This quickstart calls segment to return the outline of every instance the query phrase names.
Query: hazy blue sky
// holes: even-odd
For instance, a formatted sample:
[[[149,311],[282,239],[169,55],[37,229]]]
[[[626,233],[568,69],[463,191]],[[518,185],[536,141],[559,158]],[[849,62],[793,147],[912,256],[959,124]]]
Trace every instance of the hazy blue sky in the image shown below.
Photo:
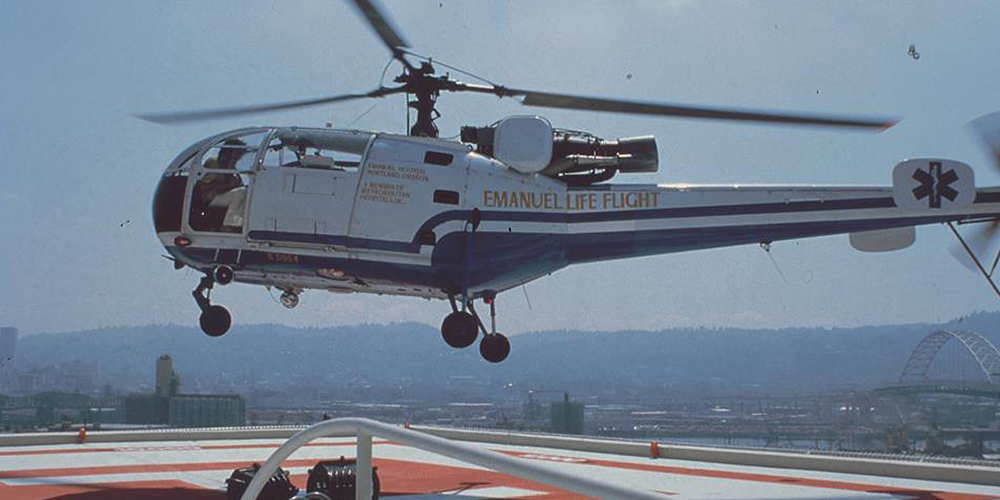
[[[1000,185],[1000,177],[963,127],[968,120],[1000,108],[999,3],[991,1],[752,1],[544,2],[386,0],[384,4],[415,50],[514,87],[642,99],[902,117],[902,123],[883,135],[540,110],[485,96],[441,96],[443,136],[456,134],[461,124],[487,124],[507,115],[538,111],[558,126],[591,131],[604,137],[655,134],[660,146],[661,171],[655,175],[618,177],[633,182],[888,184],[893,164],[906,157],[945,156],[972,163],[980,185]],[[373,88],[389,52],[344,1],[22,1],[0,0],[0,322],[30,333],[123,324],[196,323],[198,310],[189,293],[199,278],[193,271],[173,271],[153,233],[149,205],[157,178],[171,158],[188,144],[219,131],[247,125],[334,125],[400,132],[405,122],[402,97],[175,127],[156,126],[130,117],[131,113],[289,100]],[[950,258],[946,227],[920,227],[916,246],[901,252],[873,255],[854,252],[844,236],[776,243],[771,253],[789,280],[785,283],[760,248],[750,246],[571,267],[527,286],[532,309],[519,289],[499,296],[500,330],[655,328],[696,325],[849,325],[945,319],[1000,305],[982,281]],[[296,311],[284,310],[263,288],[239,284],[219,289],[212,298],[232,309],[236,323],[278,322],[300,326],[414,320],[437,324],[449,309],[444,302],[307,291]],[[915,44],[920,60],[907,56],[908,45]]]

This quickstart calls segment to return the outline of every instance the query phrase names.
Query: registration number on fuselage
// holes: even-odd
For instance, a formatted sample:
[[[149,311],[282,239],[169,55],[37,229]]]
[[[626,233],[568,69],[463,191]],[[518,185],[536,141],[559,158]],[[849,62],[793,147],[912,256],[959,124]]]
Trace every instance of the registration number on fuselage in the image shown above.
[[[288,263],[299,264],[299,255],[290,254],[276,253],[266,252],[265,257],[268,262],[283,263]]]

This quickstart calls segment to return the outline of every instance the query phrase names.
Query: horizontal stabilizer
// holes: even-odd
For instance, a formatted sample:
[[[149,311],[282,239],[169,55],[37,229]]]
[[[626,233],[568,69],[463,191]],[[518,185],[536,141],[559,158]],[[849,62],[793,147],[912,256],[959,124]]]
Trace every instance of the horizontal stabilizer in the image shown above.
[[[896,205],[901,208],[916,210],[933,210],[963,208],[972,205],[976,194],[975,189],[974,172],[968,165],[954,160],[926,158],[904,160],[895,166],[893,172],[893,197]]]
[[[915,226],[879,230],[851,233],[849,236],[851,246],[857,250],[864,252],[886,252],[900,250],[909,247],[915,242],[916,236]]]

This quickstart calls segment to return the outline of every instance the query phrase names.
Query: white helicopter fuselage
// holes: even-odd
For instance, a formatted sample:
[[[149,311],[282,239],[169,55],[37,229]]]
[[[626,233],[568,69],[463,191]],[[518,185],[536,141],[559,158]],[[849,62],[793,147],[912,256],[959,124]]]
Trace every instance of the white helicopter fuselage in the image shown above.
[[[781,185],[682,185],[597,184],[575,187],[543,174],[525,174],[458,141],[332,129],[254,128],[227,132],[192,145],[167,168],[154,201],[154,220],[160,240],[172,256],[184,265],[208,272],[221,265],[233,268],[234,280],[297,291],[306,289],[444,298],[451,296],[488,297],[551,273],[570,264],[844,233],[860,233],[884,240],[886,250],[909,245],[906,234],[891,231],[923,224],[1000,216],[1000,188],[962,190],[971,201],[920,208],[916,196],[910,204],[899,201],[912,187],[832,187]]]

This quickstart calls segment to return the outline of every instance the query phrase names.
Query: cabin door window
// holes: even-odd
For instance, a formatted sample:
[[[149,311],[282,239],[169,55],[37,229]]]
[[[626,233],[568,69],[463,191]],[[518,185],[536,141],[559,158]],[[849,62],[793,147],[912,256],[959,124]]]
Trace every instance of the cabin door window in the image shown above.
[[[258,156],[260,145],[267,133],[259,132],[252,134],[224,139],[207,150],[201,159],[200,165],[195,170],[196,181],[192,187],[188,222],[192,230],[227,233],[243,233],[250,176]]]

